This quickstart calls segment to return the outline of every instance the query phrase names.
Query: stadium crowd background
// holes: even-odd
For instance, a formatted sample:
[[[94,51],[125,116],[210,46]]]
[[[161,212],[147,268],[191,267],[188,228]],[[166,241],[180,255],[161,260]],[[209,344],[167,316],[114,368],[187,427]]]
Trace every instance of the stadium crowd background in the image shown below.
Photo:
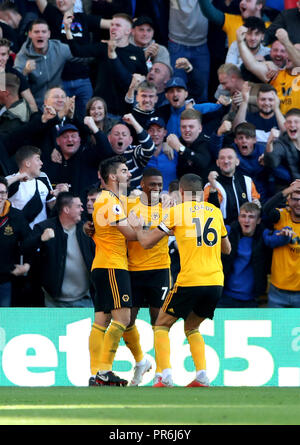
[[[300,231],[300,61],[300,2],[275,0],[192,0],[135,0],[18,0],[0,3],[0,70],[1,74],[0,111],[0,307],[93,307],[89,277],[94,244],[82,231],[83,222],[90,220],[94,202],[101,186],[97,171],[101,160],[123,153],[132,176],[130,195],[139,195],[142,175],[147,168],[157,168],[163,176],[162,200],[172,204],[176,203],[179,178],[186,173],[198,173],[203,181],[205,199],[221,208],[231,241],[232,253],[224,259],[225,288],[219,307],[300,307],[299,247]],[[56,249],[44,251],[41,231],[33,229],[37,223],[44,229],[51,227],[55,232]],[[175,240],[170,239],[169,247],[173,280],[178,273],[179,261]],[[69,191],[75,196],[74,201],[58,200],[60,193]],[[29,237],[35,253],[28,254],[23,245]],[[46,220],[54,215],[59,215],[61,225],[52,221],[52,227]]]

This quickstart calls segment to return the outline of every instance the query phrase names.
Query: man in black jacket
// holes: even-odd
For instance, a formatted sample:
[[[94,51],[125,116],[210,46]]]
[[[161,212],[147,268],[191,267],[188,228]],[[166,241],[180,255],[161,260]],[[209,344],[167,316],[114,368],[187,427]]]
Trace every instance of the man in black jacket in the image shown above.
[[[209,172],[214,165],[214,161],[210,147],[210,137],[205,134],[202,130],[202,117],[200,111],[193,109],[186,109],[181,113],[180,120],[180,125],[181,137],[179,138],[174,134],[170,134],[167,138],[167,144],[174,150],[178,152],[177,177],[179,178],[188,173],[193,173],[197,174],[201,177],[204,184],[207,182]]]
[[[243,174],[238,169],[239,161],[235,149],[229,146],[225,146],[219,151],[218,158],[216,162],[217,168],[209,173],[208,178],[208,182],[204,188],[204,200],[213,204],[220,208],[224,219],[225,224],[229,224],[237,219],[240,207],[246,202],[254,202],[260,206],[260,195],[257,191],[254,183],[251,177]]]
[[[93,307],[93,302],[91,296],[90,270],[94,256],[94,241],[83,232],[83,223],[81,220],[81,216],[83,209],[81,201],[79,197],[74,197],[70,192],[63,192],[58,195],[56,204],[57,216],[43,221],[35,226],[31,235],[24,241],[23,248],[27,251],[34,249],[40,249],[39,253],[40,259],[41,284],[45,295],[45,307]]]
[[[146,76],[148,72],[144,52],[143,50],[129,43],[129,37],[131,33],[132,25],[132,19],[125,14],[120,13],[113,16],[110,26],[110,38],[107,42],[95,43],[84,45],[80,45],[74,42],[71,31],[72,15],[65,14],[64,25],[66,31],[66,35],[72,54],[76,57],[85,58],[94,56],[97,60],[97,74],[96,83],[93,95],[103,97],[107,104],[109,113],[120,116],[126,112],[124,98],[130,84],[133,73],[138,73]]]

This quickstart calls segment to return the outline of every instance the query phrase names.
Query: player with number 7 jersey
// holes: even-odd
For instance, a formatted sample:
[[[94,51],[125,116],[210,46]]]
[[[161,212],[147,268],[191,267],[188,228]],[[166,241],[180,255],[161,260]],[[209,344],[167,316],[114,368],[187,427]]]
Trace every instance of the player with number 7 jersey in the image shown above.
[[[201,178],[194,174],[186,174],[181,177],[179,183],[179,190],[183,202],[170,209],[156,229],[147,232],[143,229],[142,221],[135,217],[131,216],[131,222],[135,229],[138,240],[145,249],[151,249],[167,235],[174,234],[178,245],[180,260],[180,270],[176,282],[166,298],[161,308],[154,326],[154,341],[156,364],[162,371],[162,380],[153,385],[157,387],[173,386],[170,357],[170,347],[169,330],[179,317],[184,319],[184,328],[196,370],[196,379],[187,386],[209,386],[209,381],[206,371],[205,346],[204,341],[199,331],[200,324],[207,318],[213,319],[215,308],[222,293],[224,278],[221,253],[230,254],[231,248],[221,211],[212,204],[203,201],[202,182]]]
[[[160,309],[171,286],[170,258],[168,244],[168,237],[164,237],[161,241],[156,244],[152,249],[144,249],[138,241],[128,241],[127,245],[128,251],[128,269],[130,273],[132,293],[132,309],[131,324],[136,319],[139,309],[143,307],[149,308],[150,318],[153,327],[156,320]],[[145,231],[150,231],[156,228],[162,221],[164,210],[160,201],[160,196],[163,186],[163,180],[161,172],[154,168],[149,168],[144,171],[141,182],[142,194],[138,197],[129,197],[127,201],[127,210],[129,214],[132,210],[139,217],[143,218]],[[144,372],[141,367],[136,366],[134,376],[131,382],[131,386],[138,386]],[[159,382],[161,375],[161,370],[157,366],[154,380]]]

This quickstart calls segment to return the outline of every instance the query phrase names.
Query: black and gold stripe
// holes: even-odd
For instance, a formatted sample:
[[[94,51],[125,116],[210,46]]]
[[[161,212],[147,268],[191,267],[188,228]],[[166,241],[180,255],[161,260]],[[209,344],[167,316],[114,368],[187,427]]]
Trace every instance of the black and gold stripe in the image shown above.
[[[174,284],[174,285],[173,289],[169,291],[168,295],[167,295],[163,305],[162,304],[162,309],[165,313],[168,308],[168,306],[172,299],[174,294],[177,292],[177,284]]]
[[[114,309],[119,309],[121,308],[121,304],[119,292],[116,278],[114,269],[108,269],[109,277],[109,281],[111,288],[114,304]]]

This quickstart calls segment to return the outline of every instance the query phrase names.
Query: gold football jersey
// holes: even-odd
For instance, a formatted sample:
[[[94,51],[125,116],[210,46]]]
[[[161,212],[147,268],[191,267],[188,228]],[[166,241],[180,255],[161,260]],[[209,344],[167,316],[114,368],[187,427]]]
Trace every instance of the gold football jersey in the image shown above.
[[[128,270],[133,271],[151,270],[160,269],[165,269],[170,267],[170,261],[168,245],[168,237],[165,237],[150,249],[144,249],[138,241],[128,241]],[[157,227],[162,220],[163,211],[161,203],[153,206],[143,204],[139,198],[134,200],[128,200],[128,211],[129,213],[132,209],[138,217],[142,217],[145,223],[145,230],[151,230]]]
[[[221,260],[221,238],[227,236],[227,232],[220,209],[207,202],[186,201],[170,209],[168,214],[164,217],[160,227],[163,231],[166,228],[173,231],[177,241],[180,258],[180,271],[177,278],[176,284],[183,287],[194,286],[223,285],[224,281],[223,268]]]
[[[126,239],[122,233],[116,228],[117,224],[127,223],[127,217],[121,200],[112,191],[102,190],[99,194],[94,204],[93,220],[95,229],[95,233],[93,237],[96,246],[95,257],[92,266],[92,270],[95,268],[111,268],[128,270],[127,251],[127,244]]]

